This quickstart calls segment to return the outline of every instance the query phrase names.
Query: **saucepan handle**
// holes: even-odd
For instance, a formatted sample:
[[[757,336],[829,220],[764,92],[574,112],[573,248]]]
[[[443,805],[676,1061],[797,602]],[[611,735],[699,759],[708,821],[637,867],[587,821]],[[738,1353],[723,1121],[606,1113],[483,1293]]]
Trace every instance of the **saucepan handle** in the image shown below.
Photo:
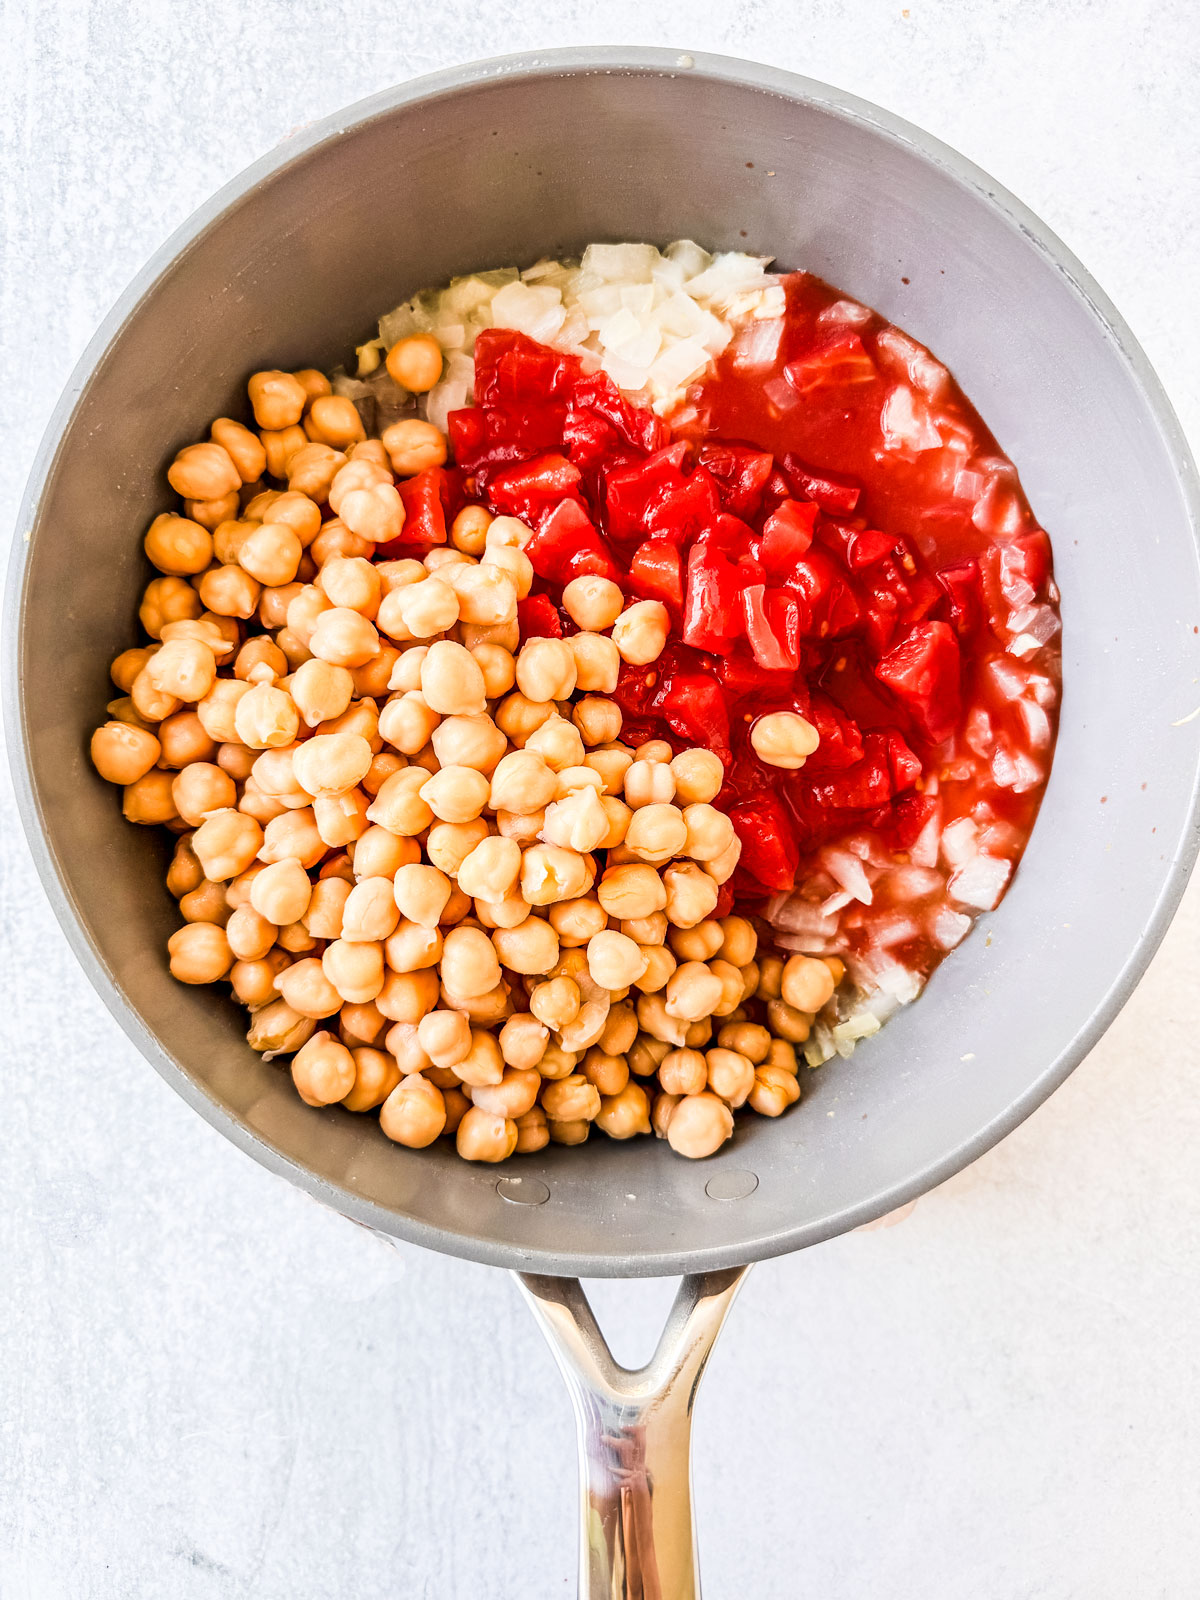
[[[578,1590],[581,1600],[698,1600],[700,1593],[690,1479],[691,1410],[707,1358],[748,1267],[684,1276],[653,1359],[635,1372],[614,1362],[579,1280],[517,1273],[518,1282],[550,1346],[569,1390],[576,1418],[580,1469],[581,1534]]]

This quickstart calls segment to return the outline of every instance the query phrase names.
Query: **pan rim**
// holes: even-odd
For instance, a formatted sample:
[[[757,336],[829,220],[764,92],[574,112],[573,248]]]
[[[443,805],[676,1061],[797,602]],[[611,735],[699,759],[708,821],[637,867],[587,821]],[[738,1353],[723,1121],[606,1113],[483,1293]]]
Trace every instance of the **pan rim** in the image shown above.
[[[520,1247],[429,1224],[366,1199],[317,1175],[256,1134],[168,1055],[124,993],[79,913],[47,832],[28,757],[29,718],[19,674],[25,631],[27,556],[43,502],[56,476],[68,424],[125,328],[168,271],[235,208],[250,201],[259,186],[343,135],[400,109],[467,92],[500,80],[605,74],[693,76],[776,95],[870,129],[940,170],[1022,232],[1100,323],[1147,405],[1171,463],[1194,541],[1200,550],[1200,492],[1194,460],[1169,398],[1134,334],[1094,278],[1057,236],[1015,196],[957,151],[897,115],[822,82],[739,58],[671,49],[594,46],[521,53],[468,63],[388,88],[299,129],[216,191],[155,251],[117,299],[76,363],[42,436],[18,514],[5,592],[3,713],[18,811],[39,878],[65,937],[92,986],[129,1039],[188,1104],[244,1153],[340,1213],[387,1236],[480,1263],[555,1275],[603,1277],[663,1276],[736,1266],[824,1242],[892,1210],[946,1180],[1009,1134],[1060,1086],[1102,1036],[1132,994],[1171,923],[1200,849],[1200,761],[1193,770],[1187,819],[1172,847],[1154,908],[1100,1003],[1071,1041],[1013,1102],[981,1129],[901,1181],[829,1216],[731,1245],[643,1252],[636,1257]]]

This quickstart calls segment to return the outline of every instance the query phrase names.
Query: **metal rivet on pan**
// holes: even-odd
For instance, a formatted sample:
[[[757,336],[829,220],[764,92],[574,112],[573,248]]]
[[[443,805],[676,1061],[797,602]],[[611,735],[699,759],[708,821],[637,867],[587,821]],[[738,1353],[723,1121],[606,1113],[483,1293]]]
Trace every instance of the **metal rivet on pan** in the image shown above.
[[[733,1170],[718,1173],[708,1180],[704,1190],[709,1198],[722,1201],[731,1201],[747,1197],[755,1191],[759,1182],[757,1175],[747,1170]]]
[[[549,1186],[537,1177],[502,1177],[496,1184],[496,1191],[502,1199],[512,1203],[530,1205],[541,1205],[551,1196]]]

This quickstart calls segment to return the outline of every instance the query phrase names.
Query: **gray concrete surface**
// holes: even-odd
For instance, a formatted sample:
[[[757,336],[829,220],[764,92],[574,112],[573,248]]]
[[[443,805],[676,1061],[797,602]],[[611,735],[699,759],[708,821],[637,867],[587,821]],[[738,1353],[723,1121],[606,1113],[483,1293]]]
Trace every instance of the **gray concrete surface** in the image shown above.
[[[547,1600],[574,1592],[572,1427],[548,1356],[504,1275],[381,1243],[266,1175],[190,1114],[134,1053],[83,981],[36,885],[5,782],[0,819],[0,1275],[0,1595],[9,1600],[353,1597],[357,1600]],[[1198,893],[1193,892],[1137,997],[1073,1081],[1004,1144],[890,1231],[857,1235],[755,1271],[715,1356],[699,1408],[697,1486],[709,1596],[719,1600],[1124,1600],[1195,1595],[1200,1564],[1200,1440],[1194,1418],[1200,1278]],[[666,43],[766,59],[837,83],[917,121],[982,164],[1040,212],[1095,272],[1131,321],[1200,445],[1200,321],[1195,302],[1200,180],[1195,121],[1200,25],[1186,0],[941,0],[641,5],[615,0],[398,7],[383,0],[184,4],[161,0],[0,4],[0,526],[7,536],[34,446],[67,372],[102,313],[145,257],[199,201],[293,126],[399,79],[470,56],[576,42]],[[665,1286],[608,1285],[598,1297],[621,1350],[646,1346]]]

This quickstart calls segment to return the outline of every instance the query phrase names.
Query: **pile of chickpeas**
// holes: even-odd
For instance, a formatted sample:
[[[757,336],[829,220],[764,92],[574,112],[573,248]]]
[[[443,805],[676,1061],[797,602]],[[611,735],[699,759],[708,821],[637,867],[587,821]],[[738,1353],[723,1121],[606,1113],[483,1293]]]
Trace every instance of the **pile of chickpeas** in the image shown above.
[[[185,984],[227,983],[250,1014],[248,1044],[266,1058],[289,1056],[295,1088],[306,1103],[377,1112],[386,1136],[414,1149],[452,1135],[462,1158],[490,1162],[603,1133],[617,1140],[654,1132],[682,1156],[707,1157],[731,1137],[739,1106],[775,1117],[800,1097],[796,1050],[843,975],[840,961],[762,954],[750,919],[712,914],[741,849],[728,817],[713,806],[724,772],[712,751],[621,743],[622,712],[610,696],[623,661],[650,669],[668,638],[668,613],[657,601],[628,603],[617,584],[591,575],[568,583],[561,603],[580,631],[567,638],[518,638],[517,605],[533,584],[526,524],[470,504],[455,517],[448,544],[419,559],[375,559],[378,546],[402,534],[405,512],[395,481],[447,460],[444,434],[414,414],[369,439],[358,409],[315,370],[256,372],[247,389],[255,427],[218,417],[207,439],[180,450],[167,474],[183,508],[154,518],[143,543],[155,569],[138,612],[149,643],[121,652],[110,671],[119,694],[90,744],[97,772],[123,789],[124,817],[178,835],[166,880],[184,921],[168,942],[170,971]],[[388,371],[413,393],[431,388],[442,368],[436,342],[417,335],[388,352]],[[760,744],[780,766],[798,765],[816,742],[810,724],[787,713],[761,719]]]

